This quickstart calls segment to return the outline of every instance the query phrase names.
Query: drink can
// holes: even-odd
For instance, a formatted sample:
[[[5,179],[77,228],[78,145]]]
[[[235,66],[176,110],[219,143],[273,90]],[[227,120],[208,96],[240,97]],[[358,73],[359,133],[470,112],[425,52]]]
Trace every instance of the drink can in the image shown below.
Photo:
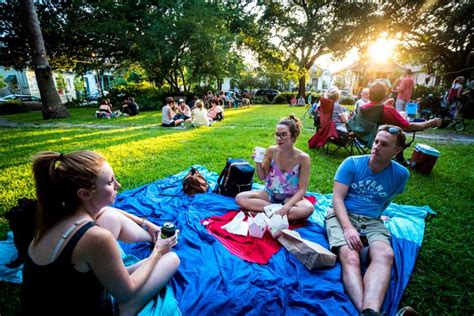
[[[165,222],[161,228],[161,238],[164,239],[174,236],[176,231],[176,227],[175,227],[174,223],[170,222]]]

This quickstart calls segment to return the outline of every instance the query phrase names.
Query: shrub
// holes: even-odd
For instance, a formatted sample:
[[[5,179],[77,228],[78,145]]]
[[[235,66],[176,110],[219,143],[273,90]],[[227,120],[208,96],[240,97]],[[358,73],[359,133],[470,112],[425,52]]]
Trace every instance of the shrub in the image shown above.
[[[296,95],[294,93],[288,92],[283,92],[279,94],[275,97],[275,98],[273,102],[275,104],[289,104],[291,99],[292,95]],[[255,101],[254,103],[256,103]]]
[[[19,100],[11,100],[9,101],[0,103],[0,114],[3,115],[13,114],[18,113],[22,113],[29,112],[27,106]]]
[[[253,96],[252,99],[252,103],[255,104],[271,104],[272,102],[265,96]]]
[[[429,93],[434,95],[432,96],[439,97],[446,91],[446,88],[442,86],[429,86],[421,85],[417,84],[415,87],[411,99],[415,99],[419,97],[428,97]]]

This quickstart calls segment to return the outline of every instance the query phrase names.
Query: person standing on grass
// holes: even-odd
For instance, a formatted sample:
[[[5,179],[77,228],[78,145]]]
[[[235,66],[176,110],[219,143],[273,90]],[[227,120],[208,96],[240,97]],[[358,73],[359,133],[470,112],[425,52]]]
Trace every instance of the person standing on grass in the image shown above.
[[[411,69],[406,69],[404,77],[401,79],[397,91],[398,92],[396,102],[396,110],[400,112],[406,110],[406,105],[410,100],[414,87],[415,84],[412,76],[412,72]]]
[[[35,236],[30,246],[24,263],[21,301],[22,315],[135,315],[162,289],[177,270],[180,258],[170,249],[177,244],[177,234],[164,240],[157,234],[161,229],[145,220],[119,210],[107,207],[114,201],[119,184],[114,175],[112,168],[101,155],[90,151],[80,151],[67,154],[52,152],[41,152],[34,158],[33,167],[38,205],[36,220]],[[147,241],[155,243],[149,257],[129,267],[125,267],[117,243],[116,238],[126,242]]]
[[[354,156],[346,158],[339,167],[334,178],[332,209],[326,214],[326,229],[331,250],[337,254],[342,266],[342,279],[346,291],[361,315],[381,315],[380,311],[390,280],[390,276],[394,255],[390,242],[390,233],[379,217],[395,196],[403,192],[409,176],[408,170],[392,159],[403,147],[405,143],[405,136],[400,127],[388,125],[379,126],[370,155]],[[364,240],[360,233],[365,228],[369,249],[370,263],[363,277],[359,255],[364,246]]]
[[[268,147],[263,162],[256,162],[256,168],[259,179],[266,181],[265,189],[260,191],[248,191],[239,193],[236,197],[236,202],[244,209],[252,211],[262,212],[265,206],[275,203],[280,203],[284,206],[277,212],[282,216],[287,215],[289,220],[295,220],[308,218],[314,212],[314,207],[309,201],[304,198],[309,181],[310,171],[310,156],[294,146],[301,130],[301,125],[300,120],[293,115],[290,116],[281,120],[276,126],[275,135],[276,145]]]

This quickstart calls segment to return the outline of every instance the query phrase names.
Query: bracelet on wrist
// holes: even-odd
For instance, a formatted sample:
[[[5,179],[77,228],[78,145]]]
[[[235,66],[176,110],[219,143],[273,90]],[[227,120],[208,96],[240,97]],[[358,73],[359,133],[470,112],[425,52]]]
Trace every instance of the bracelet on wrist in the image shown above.
[[[142,219],[142,222],[140,226],[146,231],[148,231],[147,220],[144,216]]]

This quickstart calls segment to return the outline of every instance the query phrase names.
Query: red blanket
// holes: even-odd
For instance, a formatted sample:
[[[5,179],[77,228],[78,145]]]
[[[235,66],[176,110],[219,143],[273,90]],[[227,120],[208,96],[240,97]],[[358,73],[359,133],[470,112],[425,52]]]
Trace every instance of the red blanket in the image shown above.
[[[214,236],[233,254],[244,260],[261,264],[266,264],[275,253],[279,251],[282,246],[277,240],[273,239],[269,232],[265,233],[262,239],[249,236],[233,235],[220,227],[228,223],[237,215],[239,211],[230,211],[222,216],[214,216],[202,221],[202,223],[206,225],[207,230]],[[294,225],[290,225],[289,229],[295,229],[305,225],[305,221],[300,221]],[[307,199],[314,204],[316,203],[316,199],[312,196],[308,196]]]

